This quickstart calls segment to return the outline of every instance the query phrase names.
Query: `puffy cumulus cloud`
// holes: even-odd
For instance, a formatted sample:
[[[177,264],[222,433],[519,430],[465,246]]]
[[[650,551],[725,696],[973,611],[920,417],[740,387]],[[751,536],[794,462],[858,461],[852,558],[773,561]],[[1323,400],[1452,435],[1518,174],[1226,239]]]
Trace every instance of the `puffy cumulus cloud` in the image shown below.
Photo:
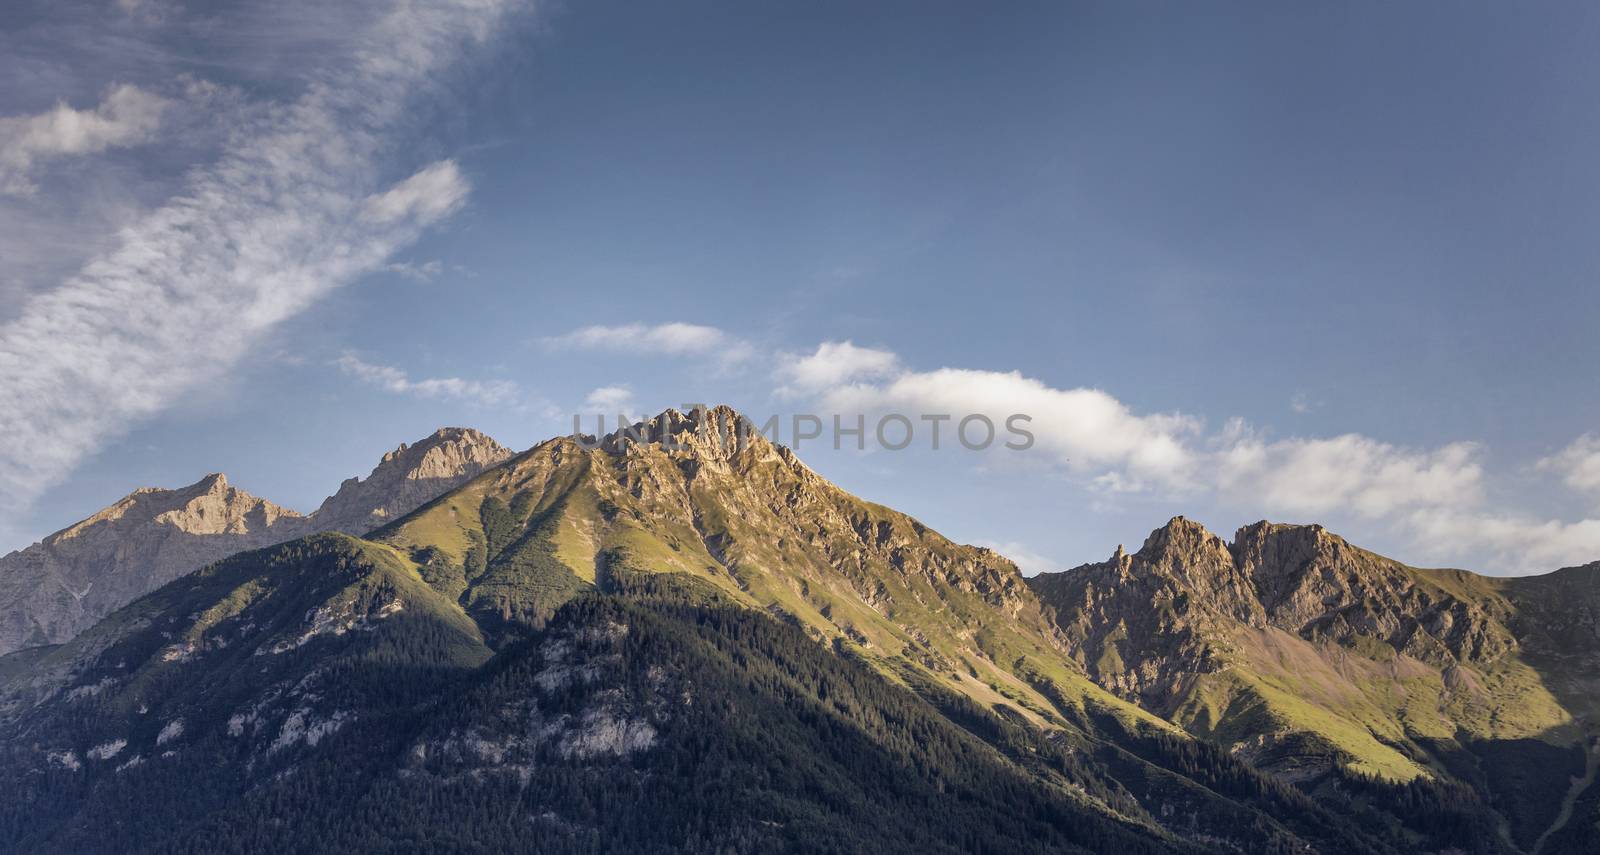
[[[802,355],[790,355],[780,360],[777,376],[781,383],[780,392],[786,395],[812,394],[862,380],[883,378],[900,372],[901,366],[897,356],[891,351],[860,347],[849,341],[835,342],[823,342],[813,353]]]
[[[132,146],[153,140],[170,103],[168,99],[131,85],[124,84],[112,87],[98,106],[77,110],[60,102],[51,110],[32,116],[0,117],[0,193],[28,196],[38,190],[31,174],[37,164],[56,158],[100,153],[112,148]]]
[[[1429,449],[1407,449],[1353,433],[1330,438],[1266,439],[1238,419],[1209,434],[1201,418],[1183,413],[1139,413],[1106,391],[1090,388],[1057,388],[1019,373],[949,368],[926,371],[907,370],[893,352],[860,348],[845,342],[829,342],[805,357],[790,356],[778,372],[796,387],[819,391],[818,404],[842,413],[949,415],[953,421],[979,413],[999,427],[1017,413],[1030,418],[1020,424],[1036,437],[1032,452],[1105,490],[1185,492],[1214,490],[1227,500],[1276,515],[1349,513],[1370,518],[1418,508],[1473,505],[1481,498],[1483,473],[1476,444],[1460,442]]]
[[[1600,434],[1586,433],[1556,454],[1539,460],[1536,465],[1537,470],[1554,473],[1559,476],[1566,485],[1576,490],[1588,492],[1600,492]]]
[[[297,100],[253,111],[214,162],[193,167],[181,193],[120,230],[113,245],[56,288],[29,297],[13,320],[0,327],[0,429],[9,439],[0,456],[0,496],[13,506],[25,503],[127,427],[163,409],[184,392],[224,374],[269,330],[330,291],[382,267],[392,254],[460,204],[466,186],[453,162],[434,163],[389,186],[396,137],[409,119],[411,99],[431,78],[489,35],[516,0],[448,0],[426,4],[396,2],[369,27],[351,38],[349,54],[309,76]]]
[[[1471,568],[1498,575],[1545,571],[1600,561],[1600,519],[1585,519],[1574,522],[1543,520],[1513,514],[1450,508],[1430,508],[1411,512],[1401,519],[1400,525],[1426,557],[1439,560],[1452,560],[1464,555],[1488,556],[1489,565]]]
[[[1480,448],[1473,443],[1457,442],[1434,449],[1406,449],[1353,433],[1330,438],[1292,438],[1269,442],[1251,435],[1236,422],[1220,441],[1212,459],[1217,484],[1234,503],[1256,505],[1276,514],[1326,514],[1344,511],[1371,518],[1420,507],[1473,505],[1481,497],[1483,471],[1478,459]]]
[[[632,390],[626,385],[601,386],[591,391],[585,398],[584,407],[598,414],[611,415],[623,414],[631,416],[634,405],[634,400]]]
[[[896,373],[877,382],[856,382],[835,386],[819,395],[819,404],[838,413],[902,414],[915,420],[948,415],[954,423],[970,415],[984,415],[1002,434],[1013,415],[1030,417],[1014,423],[1035,435],[1034,452],[1046,454],[1049,461],[1110,489],[1133,490],[1154,486],[1180,490],[1193,486],[1199,458],[1192,445],[1202,428],[1201,420],[1181,414],[1138,414],[1106,392],[1090,388],[1057,389],[1020,373],[948,368],[924,372],[905,370],[887,351],[873,351],[866,359],[840,359],[838,354],[859,355],[849,351],[823,348],[808,358],[821,360],[812,377],[833,376],[859,380],[865,374]],[[796,376],[796,366],[781,370]]]
[[[392,393],[431,399],[446,399],[459,400],[486,406],[504,405],[515,402],[519,396],[519,388],[511,381],[478,381],[451,377],[441,378],[411,379],[407,373],[397,367],[368,363],[347,352],[335,363],[345,374]]]

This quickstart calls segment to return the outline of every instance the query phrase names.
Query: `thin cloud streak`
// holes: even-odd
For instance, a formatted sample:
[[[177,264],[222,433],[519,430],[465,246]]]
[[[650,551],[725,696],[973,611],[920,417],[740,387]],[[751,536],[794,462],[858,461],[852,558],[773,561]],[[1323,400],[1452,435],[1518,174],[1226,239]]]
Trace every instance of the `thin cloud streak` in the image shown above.
[[[334,363],[346,374],[395,394],[409,395],[429,399],[449,399],[465,401],[485,406],[505,405],[513,402],[521,395],[518,386],[510,381],[480,381],[451,377],[413,380],[405,371],[395,367],[364,362],[352,354],[346,353]]]
[[[10,439],[0,457],[0,505],[22,507],[111,439],[166,407],[187,390],[225,374],[270,328],[302,311],[328,292],[380,268],[397,251],[462,204],[467,184],[450,160],[429,165],[389,189],[382,184],[393,136],[404,120],[411,93],[493,31],[515,0],[458,0],[425,5],[398,4],[359,39],[349,64],[315,76],[299,100],[262,111],[215,163],[192,171],[181,194],[119,233],[118,244],[54,290],[29,298],[15,319],[0,327],[0,430]]]
[[[567,349],[628,354],[658,354],[668,356],[714,356],[724,363],[739,362],[751,356],[753,352],[748,344],[716,327],[682,322],[670,322],[651,326],[640,323],[586,326],[562,335],[545,337],[539,340],[545,347],[555,350]]]

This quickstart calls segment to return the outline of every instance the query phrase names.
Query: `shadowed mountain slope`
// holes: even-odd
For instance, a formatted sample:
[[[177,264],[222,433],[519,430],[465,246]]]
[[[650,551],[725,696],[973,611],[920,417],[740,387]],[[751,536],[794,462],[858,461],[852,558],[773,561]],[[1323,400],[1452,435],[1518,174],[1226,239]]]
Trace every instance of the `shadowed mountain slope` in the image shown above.
[[[0,850],[157,851],[237,850],[696,851],[1534,852],[1581,851],[1596,840],[1594,777],[1583,750],[1596,599],[1591,574],[1579,569],[1524,582],[1410,568],[1355,548],[1317,527],[1250,525],[1230,545],[1180,517],[1130,556],[1029,580],[995,552],[953,543],[907,516],[846,494],[721,407],[695,417],[671,411],[607,437],[555,438],[488,469],[367,535],[321,534],[230,557],[135,601],[69,642],[0,658],[0,785],[15,796],[0,808]]]

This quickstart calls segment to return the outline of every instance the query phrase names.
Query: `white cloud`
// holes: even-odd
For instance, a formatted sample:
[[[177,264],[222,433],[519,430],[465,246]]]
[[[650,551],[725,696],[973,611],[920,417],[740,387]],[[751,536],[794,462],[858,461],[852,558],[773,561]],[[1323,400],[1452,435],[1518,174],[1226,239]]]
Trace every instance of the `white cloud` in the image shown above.
[[[1014,412],[1033,416],[1026,426],[1037,438],[1031,451],[1100,490],[1205,496],[1272,518],[1348,519],[1377,521],[1407,538],[1423,553],[1451,558],[1489,556],[1496,572],[1542,569],[1600,559],[1600,520],[1539,520],[1483,508],[1486,486],[1482,447],[1467,441],[1426,448],[1407,448],[1357,434],[1320,438],[1268,439],[1237,418],[1211,433],[1191,414],[1140,414],[1108,393],[1090,388],[1058,389],[1023,374],[950,368],[914,372],[887,351],[868,351],[845,344],[824,345],[809,357],[788,356],[778,369],[780,378],[814,378],[815,405],[843,414],[949,414],[954,420],[975,413],[987,415],[998,427]],[[1587,435],[1538,466],[1560,473],[1579,490],[1600,486],[1593,468],[1600,441]],[[1044,562],[1017,543],[988,544],[1030,570]]]
[[[443,264],[437,260],[431,260],[423,263],[407,262],[399,262],[385,265],[384,270],[416,282],[430,282],[443,272]]]
[[[335,362],[347,375],[395,394],[402,394],[431,399],[451,399],[465,401],[485,406],[495,406],[513,403],[519,396],[518,386],[510,381],[477,381],[451,377],[412,380],[407,373],[396,367],[366,363],[348,352]]]
[[[119,232],[115,247],[95,257],[57,289],[30,297],[13,320],[0,327],[0,433],[9,439],[0,455],[0,497],[12,505],[24,504],[130,425],[164,409],[184,392],[222,375],[274,326],[308,307],[329,291],[377,269],[428,226],[458,206],[466,187],[453,163],[434,163],[386,190],[382,181],[398,130],[410,117],[410,97],[473,42],[484,38],[515,0],[458,0],[429,4],[398,3],[373,26],[354,39],[354,52],[342,66],[312,74],[297,101],[259,111],[214,163],[193,168],[182,193]]]
[[[593,390],[586,396],[584,403],[585,408],[595,413],[610,416],[621,414],[632,415],[634,406],[633,392],[625,385],[601,386]]]
[[[1326,438],[1264,439],[1238,419],[1208,435],[1200,418],[1182,413],[1137,413],[1106,391],[1088,388],[1059,389],[1018,373],[948,368],[931,371],[909,371],[888,351],[870,351],[845,343],[827,343],[808,357],[792,357],[778,371],[800,387],[820,391],[819,404],[843,413],[901,413],[917,419],[926,414],[949,415],[952,423],[969,414],[983,414],[1000,429],[1014,413],[1032,417],[1024,425],[1036,438],[1030,451],[1107,491],[1216,492],[1229,501],[1277,515],[1346,513],[1368,518],[1421,508],[1472,505],[1481,498],[1483,472],[1476,444],[1455,442],[1435,449],[1406,449],[1355,434]],[[863,377],[877,378],[876,382],[853,382]]]
[[[455,163],[447,160],[432,164],[384,192],[367,197],[362,216],[375,224],[388,225],[411,219],[435,221],[455,212],[464,203],[469,187]]]
[[[1590,492],[1600,491],[1600,434],[1586,433],[1556,454],[1539,460],[1536,465],[1537,470],[1557,473],[1566,485],[1575,490]]]
[[[786,394],[816,393],[856,381],[881,379],[901,372],[902,368],[896,355],[886,350],[859,347],[849,341],[831,342],[821,343],[816,351],[806,356],[791,356],[781,361],[777,376],[784,383],[779,392]]]
[[[1138,415],[1114,397],[1095,388],[1057,389],[1019,373],[947,368],[926,372],[904,370],[881,383],[857,383],[837,387],[821,395],[820,404],[840,413],[899,413],[918,421],[925,415],[951,415],[946,432],[956,430],[955,422],[972,413],[987,416],[1003,437],[1008,419],[1017,414],[1031,417],[1030,421],[1018,423],[1035,435],[1034,453],[1045,454],[1050,462],[1113,489],[1140,489],[1152,485],[1176,490],[1192,486],[1198,461],[1190,441],[1201,431],[1201,420],[1181,414]],[[888,364],[879,356],[870,365],[883,369]]]
[[[713,354],[719,352],[746,352],[749,347],[716,327],[678,322],[671,322],[652,326],[636,323],[610,326],[602,325],[587,326],[559,336],[547,337],[541,340],[548,347],[639,354],[658,354],[674,356]]]
[[[1471,569],[1501,574],[1545,571],[1600,561],[1600,519],[1585,519],[1570,523],[1557,520],[1538,520],[1519,515],[1445,508],[1417,510],[1401,520],[1401,526],[1426,556],[1449,560],[1465,555],[1488,556],[1489,565]]]
[[[171,105],[167,99],[131,85],[124,84],[112,87],[99,105],[91,109],[75,109],[63,102],[43,113],[31,116],[0,118],[0,193],[28,196],[37,190],[31,174],[37,163],[62,157],[100,153],[112,148],[131,146],[151,141],[160,125],[162,114]]]
[[[1405,449],[1355,434],[1313,439],[1296,438],[1267,442],[1236,428],[1233,436],[1223,438],[1215,455],[1216,482],[1225,495],[1237,503],[1259,506],[1277,514],[1323,514],[1346,512],[1370,518],[1421,507],[1459,506],[1475,504],[1481,496],[1483,470],[1477,459],[1480,449],[1472,443],[1457,442],[1435,449]]]

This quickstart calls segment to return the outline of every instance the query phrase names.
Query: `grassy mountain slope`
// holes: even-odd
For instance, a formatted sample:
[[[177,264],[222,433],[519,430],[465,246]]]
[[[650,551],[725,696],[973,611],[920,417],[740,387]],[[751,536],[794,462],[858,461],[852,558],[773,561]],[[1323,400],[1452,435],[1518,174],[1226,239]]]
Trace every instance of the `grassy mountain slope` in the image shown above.
[[[1418,843],[1482,840],[1473,811],[1426,790],[1421,826],[1338,793],[1316,801],[1184,736],[1089,681],[1013,566],[991,553],[952,544],[913,521],[828,486],[780,447],[683,436],[683,449],[614,438],[596,448],[554,439],[363,540],[328,534],[232,557],[140,599],[68,644],[6,659],[0,701],[0,783],[13,797],[0,806],[0,850],[487,850],[924,852],[1122,850],[1133,852],[1404,852]]]
[[[696,851],[941,851],[1496,852],[1582,844],[1592,806],[1586,782],[1567,786],[1562,764],[1585,764],[1547,731],[1514,738],[1381,738],[1383,665],[1435,668],[1447,690],[1494,678],[1493,661],[1520,656],[1518,622],[1540,616],[1526,655],[1563,656],[1594,624],[1560,605],[1587,588],[1577,575],[1548,591],[1499,589],[1467,608],[1459,594],[1478,579],[1449,574],[1404,584],[1339,550],[1270,535],[1238,553],[1180,525],[1095,573],[1028,580],[994,552],[953,544],[910,518],[843,493],[763,438],[739,438],[735,413],[716,410],[708,433],[669,411],[643,436],[553,439],[489,471],[362,540],[326,534],[234,557],[165,586],[65,645],[0,659],[0,785],[15,796],[0,807],[0,849],[11,851],[423,850]],[[1283,782],[1296,754],[1323,761],[1311,795]],[[1358,760],[1357,750],[1387,751],[1429,774],[1404,775]],[[1193,739],[1164,715],[1235,751]],[[1508,818],[1502,837],[1488,799]]]
[[[1137,553],[1029,581],[1051,606],[1079,661],[1098,683],[1289,780],[1321,781],[1336,767],[1396,781],[1420,778],[1468,783],[1506,815],[1510,839],[1530,850],[1555,821],[1572,776],[1582,777],[1595,719],[1597,574],[1581,567],[1543,577],[1498,580],[1461,571],[1416,569],[1352,546],[1319,526],[1253,525],[1240,530],[1231,544],[1180,517],[1152,534]]]
[[[856,655],[838,655],[798,626],[736,602],[703,580],[681,574],[616,573],[604,592],[584,592],[489,659],[461,612],[422,593],[414,570],[381,546],[328,535],[234,558],[182,588],[176,583],[119,615],[102,648],[65,646],[53,654],[71,675],[51,690],[34,680],[26,709],[6,717],[0,779],[11,798],[0,804],[0,850],[100,852],[300,851],[827,852],[1399,852],[1419,834],[1399,827],[1363,830],[1346,810],[1335,813],[1231,760],[1164,733],[1130,731],[1110,712],[1097,725],[1126,744],[1018,725],[938,685],[911,692]]]
[[[1092,708],[1161,729],[1170,725],[1100,688],[1062,655],[1063,641],[1014,565],[992,551],[952,543],[909,517],[849,495],[806,468],[789,450],[740,431],[740,416],[720,407],[698,420],[674,411],[593,444],[570,438],[550,440],[373,535],[417,560],[430,582],[461,599],[493,635],[538,625],[563,601],[620,571],[685,573],[706,580],[738,602],[788,616],[822,640],[858,651],[889,675],[928,677],[986,706],[999,705],[1034,723],[1080,718]]]

